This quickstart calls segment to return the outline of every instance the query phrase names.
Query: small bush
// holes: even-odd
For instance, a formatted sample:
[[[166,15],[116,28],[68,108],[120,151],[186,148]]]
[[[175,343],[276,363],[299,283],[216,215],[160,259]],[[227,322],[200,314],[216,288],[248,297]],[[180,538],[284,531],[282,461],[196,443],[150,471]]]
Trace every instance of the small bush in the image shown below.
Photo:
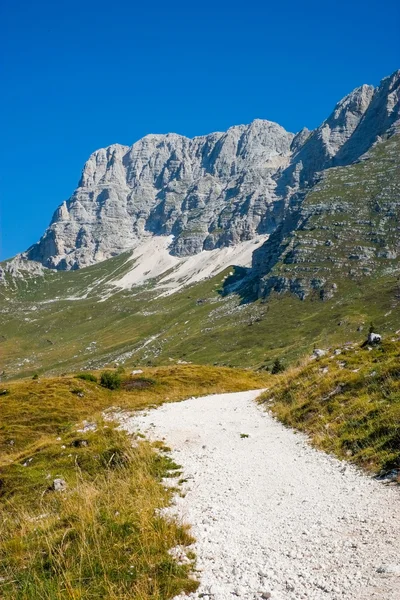
[[[97,377],[91,373],[80,373],[75,376],[75,377],[82,380],[93,382],[97,383]]]
[[[39,378],[39,377],[38,373],[34,373],[34,375],[32,377],[33,380],[38,380]]]
[[[105,371],[101,373],[100,380],[100,385],[108,389],[113,390],[119,389],[121,386],[121,378],[119,374],[115,372],[109,371]]]
[[[285,369],[285,367],[278,357],[274,362],[272,368],[271,373],[273,374],[277,374],[283,372]]]

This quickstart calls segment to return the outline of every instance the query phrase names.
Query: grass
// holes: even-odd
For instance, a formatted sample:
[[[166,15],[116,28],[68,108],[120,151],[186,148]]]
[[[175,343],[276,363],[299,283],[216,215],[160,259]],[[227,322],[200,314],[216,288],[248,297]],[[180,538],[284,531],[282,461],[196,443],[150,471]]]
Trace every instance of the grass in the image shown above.
[[[80,373],[75,376],[78,379],[86,380],[87,381],[91,381],[97,383],[97,377],[91,373],[87,373],[83,372],[84,373]]]
[[[399,287],[398,280],[390,275],[367,278],[362,286],[352,281],[343,282],[340,294],[326,302],[309,299],[303,302],[290,295],[281,296],[274,294],[269,299],[245,304],[235,295],[222,297],[219,292],[224,274],[200,283],[166,298],[153,298],[151,292],[140,291],[136,294],[119,293],[103,302],[90,298],[82,300],[36,303],[38,310],[31,312],[32,301],[15,300],[13,313],[0,315],[1,331],[0,342],[6,379],[19,376],[58,374],[75,370],[108,368],[117,362],[129,369],[138,364],[164,365],[183,360],[206,364],[258,367],[266,363],[271,369],[275,359],[279,358],[287,365],[311,350],[314,343],[341,344],[348,341],[363,341],[368,323],[373,320],[381,332],[394,330],[400,316]],[[77,280],[85,274],[85,270],[74,272]],[[359,326],[364,326],[364,332],[358,332]],[[198,298],[206,301],[197,305]],[[144,308],[151,314],[143,315]]]
[[[316,447],[360,466],[371,473],[381,473],[400,468],[400,341],[386,341],[371,350],[355,345],[343,347],[340,354],[329,353],[321,359],[307,362],[272,378],[272,387],[260,398],[284,424],[305,432]]]
[[[185,365],[144,370],[143,376],[151,385],[132,390],[109,390],[88,379],[78,379],[74,376],[7,382],[8,393],[1,396],[0,447],[0,597],[6,599],[103,599],[120,600],[128,598],[165,600],[183,591],[193,591],[197,585],[190,575],[191,565],[178,565],[167,551],[178,545],[187,545],[193,542],[187,529],[162,516],[158,510],[170,504],[172,491],[162,484],[162,478],[181,473],[158,443],[153,445],[137,436],[135,443],[112,422],[104,421],[102,411],[112,406],[133,410],[207,393],[244,390],[264,385],[266,379],[254,373],[221,368]],[[62,478],[66,483],[66,491],[56,492],[51,489],[54,478]]]
[[[334,345],[322,359],[304,361],[297,366],[273,375],[220,367],[189,365],[143,368],[139,377],[120,372],[121,389],[110,390],[99,385],[100,372],[58,377],[8,381],[0,398],[0,596],[6,600],[52,600],[111,599],[166,600],[183,591],[192,592],[198,584],[191,577],[192,564],[180,566],[172,558],[168,550],[178,545],[189,546],[193,540],[187,528],[163,517],[159,510],[169,505],[174,490],[163,485],[163,477],[176,476],[184,480],[178,466],[171,461],[162,443],[151,444],[138,434],[134,442],[111,421],[104,421],[103,411],[113,406],[132,411],[197,395],[269,387],[262,399],[282,422],[307,433],[315,446],[360,466],[372,473],[381,473],[400,466],[400,342],[388,340],[370,350],[357,344],[347,344],[336,353]],[[66,481],[64,492],[52,491],[52,483],[57,477]],[[239,436],[245,440],[249,435],[243,432]]]
[[[2,379],[77,371],[85,369],[104,369],[117,363],[129,368],[136,364],[165,365],[182,360],[205,364],[272,368],[275,358],[287,365],[311,350],[313,344],[342,344],[348,341],[361,342],[370,321],[374,321],[382,334],[395,330],[400,318],[400,291],[398,248],[399,180],[397,164],[400,145],[400,136],[395,135],[370,150],[371,158],[349,166],[329,169],[303,201],[301,226],[287,238],[267,279],[272,276],[300,280],[313,290],[303,303],[296,295],[272,293],[268,298],[252,301],[235,293],[228,294],[226,286],[231,279],[224,279],[233,269],[183,289],[167,297],[161,297],[157,279],[130,290],[118,290],[109,283],[125,274],[132,265],[129,252],[81,270],[66,272],[47,272],[42,276],[15,279],[7,272],[5,285],[0,284],[0,352],[2,356]],[[321,285],[328,293],[334,283],[337,287],[334,296],[321,301]],[[236,284],[248,270],[234,268]],[[262,283],[256,278],[251,287],[252,297]]]
[[[167,458],[161,460],[148,443],[142,442],[135,448],[131,448],[128,437],[98,422],[97,431],[85,436],[88,445],[81,448],[72,446],[73,436],[64,436],[62,445],[47,448],[35,453],[32,466],[28,465],[24,471],[35,470],[30,489],[26,485],[26,475],[18,482],[18,467],[6,473],[5,486],[13,485],[14,495],[3,501],[0,554],[2,598],[37,599],[72,598],[77,599],[168,598],[183,590],[190,591],[196,589],[196,583],[190,579],[188,567],[178,566],[167,551],[177,545],[186,545],[192,541],[186,529],[159,516],[157,510],[169,503],[171,493],[161,485],[161,477],[169,474],[170,465]],[[66,478],[68,486],[65,492],[52,492],[43,487],[39,494],[38,476],[50,468]],[[28,505],[25,500],[26,494],[32,498]],[[60,450],[67,443],[69,452]]]

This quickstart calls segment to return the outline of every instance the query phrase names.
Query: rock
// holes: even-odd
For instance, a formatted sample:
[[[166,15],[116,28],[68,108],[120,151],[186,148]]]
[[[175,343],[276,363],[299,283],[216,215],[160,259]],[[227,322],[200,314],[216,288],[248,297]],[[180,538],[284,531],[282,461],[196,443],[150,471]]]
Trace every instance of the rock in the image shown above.
[[[352,279],[379,273],[379,267],[397,273],[398,266],[394,257],[398,253],[397,244],[391,233],[397,225],[397,216],[400,205],[398,190],[398,175],[389,164],[398,164],[399,144],[400,118],[400,71],[396,71],[392,76],[383,80],[377,89],[364,85],[338,103],[332,115],[307,138],[305,142],[291,158],[290,164],[282,173],[277,184],[277,191],[290,204],[284,219],[271,234],[268,240],[253,253],[252,270],[257,281],[253,288],[260,298],[268,296],[271,292],[296,294],[302,300],[310,296],[326,301],[338,292],[338,281],[346,277]],[[359,159],[362,164],[344,169],[333,169],[329,167],[348,165]],[[369,203],[375,208],[372,218],[368,208]],[[390,219],[385,220],[385,214],[390,214]],[[346,246],[346,255],[341,251]]]
[[[225,132],[217,132],[191,139],[176,134],[148,135],[130,146],[115,144],[95,151],[86,162],[77,188],[69,200],[60,205],[39,242],[0,269],[0,279],[4,279],[6,271],[44,272],[42,266],[60,270],[82,268],[134,248],[147,236],[174,236],[169,253],[178,256],[186,256],[209,250],[230,246],[252,239],[258,234],[270,234],[270,239],[254,258],[253,264],[256,271],[265,274],[282,250],[280,243],[299,221],[306,223],[310,213],[300,215],[296,212],[310,188],[322,179],[320,173],[335,166],[350,164],[371,148],[376,141],[394,132],[399,120],[399,92],[400,70],[381,81],[379,88],[363,84],[338,102],[332,114],[314,131],[302,130],[295,135],[273,122],[258,119],[247,125],[233,126]],[[270,280],[267,288],[295,293],[304,299],[313,290],[324,300],[329,300],[335,292],[337,284],[320,277],[292,277],[287,275]],[[349,254],[354,261],[365,260],[372,252],[367,243]],[[338,246],[336,232],[329,232],[329,237],[322,243],[326,252],[331,253]],[[397,256],[395,247],[379,248],[386,259]],[[338,199],[331,198],[328,209],[334,213]],[[312,247],[318,246],[318,237],[309,240]],[[283,244],[288,252],[297,252]]]
[[[96,423],[92,422],[89,422],[85,420],[84,419],[82,428],[76,430],[80,433],[85,433],[91,431],[96,431],[97,427]]]
[[[383,565],[378,568],[377,572],[381,574],[390,574],[400,576],[400,564],[386,564],[388,565]]]
[[[327,351],[322,349],[314,349],[313,352],[313,356],[317,358],[321,358],[327,354]]]
[[[358,126],[354,133],[341,148],[336,157],[336,164],[347,164],[357,159],[369,149],[378,139],[382,135],[398,123],[399,117],[400,81],[400,71],[396,71],[390,76],[384,78],[378,87],[374,90],[367,107],[363,114]]]
[[[394,482],[396,483],[400,483],[400,469],[393,469],[390,471],[377,476],[376,478],[384,483],[390,483]]]
[[[257,119],[250,124],[231,127],[227,132],[219,132],[190,139],[177,134],[147,135],[130,147],[117,144],[98,150],[91,155],[84,168],[78,187],[70,199],[57,209],[49,227],[39,242],[28,250],[26,257],[51,268],[66,270],[85,267],[130,249],[147,235],[167,236],[175,234],[170,253],[185,256],[251,239],[258,233],[269,233],[283,217],[284,206],[275,193],[276,184],[274,178],[290,161],[291,152],[290,148],[294,135],[273,122]]]
[[[367,343],[372,345],[376,345],[381,343],[382,339],[382,337],[380,334],[376,334],[376,333],[371,332],[368,334],[368,338]]]
[[[77,439],[73,441],[71,445],[74,447],[87,447],[89,444],[87,440],[83,439]]]
[[[65,491],[67,487],[66,481],[64,479],[60,478],[57,478],[53,480],[51,488],[53,491],[60,492]]]
[[[244,586],[238,585],[240,586],[236,586],[234,590],[234,594],[240,598],[244,597],[246,593],[246,589]]]
[[[143,372],[143,370],[139,369],[135,369],[137,370],[133,370],[131,373],[131,375],[133,375],[142,374]]]

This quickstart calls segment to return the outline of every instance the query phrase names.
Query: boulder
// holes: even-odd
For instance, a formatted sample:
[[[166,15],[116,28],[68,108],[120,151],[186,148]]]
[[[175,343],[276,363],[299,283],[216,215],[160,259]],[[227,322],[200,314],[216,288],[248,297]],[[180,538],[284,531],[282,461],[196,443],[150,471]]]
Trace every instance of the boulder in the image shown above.
[[[313,356],[316,358],[321,358],[327,354],[327,350],[319,349],[314,349],[313,352]]]
[[[54,491],[58,492],[65,491],[67,487],[66,481],[64,479],[60,478],[57,478],[53,480],[51,488]]]
[[[376,345],[381,343],[382,339],[382,336],[379,334],[372,332],[371,331],[368,335],[368,338],[367,343],[372,345]]]

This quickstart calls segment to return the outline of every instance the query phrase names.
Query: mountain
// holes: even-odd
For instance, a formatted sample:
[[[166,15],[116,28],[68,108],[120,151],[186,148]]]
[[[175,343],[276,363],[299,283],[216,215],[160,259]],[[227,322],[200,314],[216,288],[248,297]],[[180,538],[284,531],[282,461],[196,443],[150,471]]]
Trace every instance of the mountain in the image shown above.
[[[334,167],[325,171],[297,208],[263,245],[253,253],[251,277],[256,278],[257,293],[261,297],[267,296],[272,292],[292,292],[302,299],[311,294],[324,301],[345,286],[349,280],[361,283],[366,277],[378,280],[383,276],[400,274],[400,135],[396,134],[381,142],[364,155],[363,160],[346,167]]]
[[[280,168],[289,164],[291,142],[294,137],[277,124],[266,121],[257,120],[249,125],[232,127],[225,133],[217,133],[191,139],[174,134],[146,136],[129,148],[118,144],[94,152],[86,163],[78,188],[70,199],[58,208],[48,229],[40,241],[27,252],[28,258],[40,262],[48,268],[71,269],[83,267],[111,257],[133,247],[149,235],[174,235],[170,253],[180,256],[190,255],[198,252],[249,240],[259,233],[267,233],[274,230],[283,217],[283,206],[276,202],[274,176]]]
[[[286,131],[278,124],[257,119],[249,125],[234,126],[224,133],[215,133],[190,139],[176,134],[146,136],[130,147],[115,144],[92,153],[84,168],[80,182],[72,197],[57,209],[50,225],[39,242],[27,250],[26,257],[47,267],[62,270],[81,268],[119,254],[138,245],[148,236],[174,236],[168,253],[178,256],[186,256],[247,241],[259,235],[274,233],[287,218],[299,193],[313,185],[317,173],[332,166],[350,164],[360,157],[380,137],[385,135],[399,118],[399,92],[400,70],[382,81],[379,87],[364,85],[356,89],[338,103],[329,118],[313,132],[304,129],[295,135]]]
[[[396,134],[374,146],[362,160],[352,165],[331,168],[304,198],[300,208],[265,243],[252,241],[187,257],[170,256],[167,251],[168,236],[149,238],[141,247],[83,269],[64,271],[51,270],[31,261],[11,261],[14,271],[3,264],[4,285],[0,285],[0,347],[4,377],[31,375],[36,372],[62,373],[84,368],[101,368],[107,365],[122,364],[127,368],[189,361],[261,368],[272,365],[277,356],[287,364],[316,347],[333,349],[349,342],[362,342],[372,321],[385,339],[399,329],[400,313],[399,228],[400,170],[399,165],[400,135]],[[250,264],[253,253],[253,268],[244,268],[229,265]],[[32,264],[37,268],[36,272],[25,271]]]
[[[263,120],[193,140],[174,135],[145,137],[130,148],[117,146],[94,153],[85,166],[79,187],[71,199],[60,207],[44,237],[28,251],[0,265],[0,347],[5,377],[48,371],[60,373],[75,369],[108,365],[166,364],[185,361],[265,368],[278,357],[289,363],[313,348],[363,341],[371,320],[384,336],[397,330],[400,317],[400,182],[399,71],[383,81],[377,89],[364,85],[339,102],[331,116],[313,132],[303,130],[294,136],[276,125]]]

